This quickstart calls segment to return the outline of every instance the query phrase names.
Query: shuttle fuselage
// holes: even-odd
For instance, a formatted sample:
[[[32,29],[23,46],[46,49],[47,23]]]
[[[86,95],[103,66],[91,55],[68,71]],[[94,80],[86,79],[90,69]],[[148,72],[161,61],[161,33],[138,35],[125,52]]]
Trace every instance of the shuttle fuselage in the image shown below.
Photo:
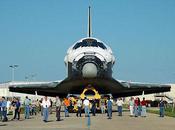
[[[105,77],[106,77],[110,78],[112,75],[112,68],[115,62],[115,59],[112,53],[112,50],[105,44],[101,41],[95,38],[89,37],[88,38],[84,38],[78,41],[69,48],[65,57],[65,61],[64,59],[67,69],[68,73],[68,77],[73,78],[73,77],[86,78]]]

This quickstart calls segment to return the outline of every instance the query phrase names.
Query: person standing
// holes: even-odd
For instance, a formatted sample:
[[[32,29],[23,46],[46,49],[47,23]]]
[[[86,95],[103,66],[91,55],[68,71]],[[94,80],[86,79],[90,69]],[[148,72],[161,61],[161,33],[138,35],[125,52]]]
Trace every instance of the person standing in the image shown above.
[[[19,121],[20,117],[20,108],[21,104],[19,100],[19,98],[16,99],[15,110],[15,114],[13,119],[17,119],[16,118],[17,115],[19,117],[17,118]]]
[[[43,105],[42,107],[43,98],[41,98],[39,102],[40,112],[41,110],[41,116],[43,116]]]
[[[94,98],[92,101],[92,105],[91,109],[92,111],[92,115],[95,116],[96,114],[96,100]]]
[[[88,117],[89,115],[89,107],[90,103],[88,99],[87,98],[86,96],[83,102],[85,114],[85,117]]]
[[[112,103],[112,107],[114,105],[114,101],[112,96],[110,96],[110,100]],[[112,110],[111,112],[111,118],[112,116]]]
[[[36,104],[37,106],[37,101],[36,100],[32,100],[31,107],[31,115],[35,115],[34,114],[36,115],[37,114],[37,110],[36,110],[37,108]]]
[[[52,113],[53,102],[51,98],[50,100],[50,104],[51,104],[49,108],[49,111],[51,115]]]
[[[109,97],[108,96],[107,105],[107,109],[108,115],[108,119],[112,119],[112,104],[113,104]]]
[[[141,102],[141,117],[146,117],[146,106],[147,104],[144,97],[143,96],[143,100]]]
[[[135,98],[131,97],[129,103],[130,116],[132,117],[134,114],[134,99]]]
[[[30,101],[27,95],[25,100],[24,101],[25,116],[25,119],[29,119],[30,109]]]
[[[138,96],[138,116],[141,116],[141,109],[142,111],[141,105],[140,98]]]
[[[118,107],[118,116],[122,116],[122,107],[124,103],[123,102],[122,98],[119,98],[116,103],[116,104]]]
[[[79,114],[81,118],[81,113],[82,105],[82,101],[80,97],[77,102],[77,104],[78,110],[76,116],[78,117]]]
[[[68,107],[70,106],[70,102],[68,98],[65,98],[63,102],[64,105],[65,117],[69,117],[69,111]]]
[[[44,122],[48,122],[49,112],[49,108],[51,104],[47,97],[48,96],[45,96],[42,102],[43,110],[43,120]]]
[[[38,99],[36,101],[36,113],[39,113],[40,109],[40,103]]]
[[[159,103],[159,107],[160,117],[164,117],[164,113],[165,109],[164,111],[165,105],[165,104],[163,100],[163,99],[162,97]]]
[[[69,104],[68,110],[69,112],[73,112],[73,108],[74,108],[72,99],[70,98],[69,97],[70,106]]]
[[[1,121],[5,122],[8,121],[7,114],[7,100],[6,102],[5,97],[2,97],[2,103],[1,108],[2,106],[2,112],[3,120]]]
[[[104,99],[100,99],[101,112],[103,115],[105,112],[105,100]]]
[[[10,108],[11,104],[11,100],[10,102],[9,98],[7,98],[7,116],[9,113]]]
[[[2,120],[2,98],[0,96],[0,120]]]
[[[16,102],[16,98],[14,96],[13,99],[11,103],[12,116],[13,118],[15,114]],[[13,119],[12,118],[12,120],[13,120]]]
[[[138,96],[134,101],[134,113],[135,117],[138,117],[138,103],[139,105],[138,100]]]
[[[55,121],[60,121],[60,114],[61,106],[61,102],[59,96],[56,96],[56,103],[55,101],[56,107],[56,116],[57,120]]]

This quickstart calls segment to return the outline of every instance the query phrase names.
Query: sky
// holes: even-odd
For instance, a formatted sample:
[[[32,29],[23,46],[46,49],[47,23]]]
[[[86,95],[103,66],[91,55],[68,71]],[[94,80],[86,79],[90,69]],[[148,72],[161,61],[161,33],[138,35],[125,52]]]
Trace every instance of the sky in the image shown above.
[[[73,44],[80,39],[87,36],[87,20],[88,6],[91,5],[92,11],[92,24],[93,36],[101,40],[109,46],[110,46],[116,59],[116,62],[113,68],[113,77],[121,80],[141,82],[158,83],[175,83],[175,0],[109,0],[56,0],[0,0],[0,82],[10,81],[12,78],[12,69],[8,66],[16,64],[20,66],[15,69],[15,80],[22,81],[26,80],[25,77],[29,77],[30,80],[43,81],[63,80],[67,75],[64,59],[67,49]],[[31,75],[35,75],[36,76],[32,79]]]

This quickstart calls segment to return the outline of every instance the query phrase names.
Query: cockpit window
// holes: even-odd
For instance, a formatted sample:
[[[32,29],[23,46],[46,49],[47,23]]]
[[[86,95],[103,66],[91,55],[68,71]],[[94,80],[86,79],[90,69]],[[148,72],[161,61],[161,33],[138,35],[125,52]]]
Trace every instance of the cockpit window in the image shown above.
[[[93,47],[99,47],[103,49],[107,49],[105,45],[103,43],[96,41],[98,40],[92,39],[86,39],[81,42],[76,43],[73,48],[74,49],[76,49],[80,47],[88,47],[86,46]]]

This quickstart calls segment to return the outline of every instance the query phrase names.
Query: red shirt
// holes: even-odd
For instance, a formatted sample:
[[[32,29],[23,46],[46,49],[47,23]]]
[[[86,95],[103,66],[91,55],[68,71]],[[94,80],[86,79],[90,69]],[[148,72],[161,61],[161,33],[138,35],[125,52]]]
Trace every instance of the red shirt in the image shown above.
[[[144,99],[142,102],[141,100],[141,105],[144,106],[146,106],[146,101]]]
[[[136,106],[140,105],[139,104],[138,100],[136,100],[134,101],[135,105]]]

